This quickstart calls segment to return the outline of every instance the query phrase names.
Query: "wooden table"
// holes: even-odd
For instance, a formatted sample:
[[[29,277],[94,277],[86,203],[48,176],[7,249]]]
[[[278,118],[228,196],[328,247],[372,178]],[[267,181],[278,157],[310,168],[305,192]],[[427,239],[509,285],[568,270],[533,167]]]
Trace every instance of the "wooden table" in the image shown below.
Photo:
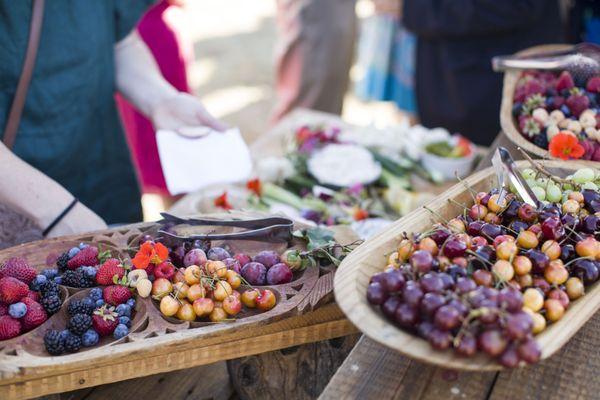
[[[564,348],[552,357],[533,366],[500,372],[459,372],[431,366],[414,361],[363,336],[334,376],[319,399],[497,399],[600,399],[600,378],[598,372],[600,368],[600,314],[596,314],[572,339]],[[515,146],[501,133],[492,145],[490,153],[480,164],[479,168],[490,166],[492,150],[502,145],[510,150],[514,158],[521,158]]]

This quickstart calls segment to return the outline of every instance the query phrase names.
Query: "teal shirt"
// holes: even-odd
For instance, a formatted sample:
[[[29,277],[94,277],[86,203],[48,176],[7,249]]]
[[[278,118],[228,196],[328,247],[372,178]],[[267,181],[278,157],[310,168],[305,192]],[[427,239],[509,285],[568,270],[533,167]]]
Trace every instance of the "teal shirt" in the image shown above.
[[[46,0],[39,50],[13,152],[24,160],[60,183],[82,202],[99,214],[109,223],[139,221],[141,217],[140,194],[114,100],[115,87],[114,44],[131,32],[151,0]],[[0,135],[5,124],[21,71],[27,45],[32,5],[32,0],[0,0]]]

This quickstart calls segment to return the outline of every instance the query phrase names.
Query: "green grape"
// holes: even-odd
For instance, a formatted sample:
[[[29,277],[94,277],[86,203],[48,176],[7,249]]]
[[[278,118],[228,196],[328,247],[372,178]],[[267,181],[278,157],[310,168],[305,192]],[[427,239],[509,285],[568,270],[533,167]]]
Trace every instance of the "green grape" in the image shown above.
[[[595,183],[591,182],[586,182],[582,185],[582,189],[588,189],[596,191],[598,191],[598,187]]]
[[[526,182],[531,188],[538,186],[539,186],[536,180],[532,179],[527,179]]]
[[[538,186],[543,187],[541,188],[546,188],[549,182],[549,179],[544,177],[539,177],[541,178],[537,178],[536,180],[538,184]]]
[[[536,173],[533,169],[527,168],[521,172],[522,177],[527,180],[528,179],[535,179],[536,175]]]
[[[572,184],[570,184],[566,183],[568,184],[563,184],[562,189],[565,191],[572,191],[574,188]]]
[[[549,184],[547,189],[546,190],[546,197],[548,201],[553,202],[558,202],[560,201],[562,196],[562,192],[560,188],[557,185],[553,184]]]
[[[584,184],[584,183],[593,181],[595,177],[595,175],[594,171],[590,168],[583,168],[576,171],[573,176],[573,179],[576,183],[580,184]]]
[[[546,192],[543,187],[535,186],[537,187],[532,187],[532,190],[538,200],[542,201],[546,199]]]

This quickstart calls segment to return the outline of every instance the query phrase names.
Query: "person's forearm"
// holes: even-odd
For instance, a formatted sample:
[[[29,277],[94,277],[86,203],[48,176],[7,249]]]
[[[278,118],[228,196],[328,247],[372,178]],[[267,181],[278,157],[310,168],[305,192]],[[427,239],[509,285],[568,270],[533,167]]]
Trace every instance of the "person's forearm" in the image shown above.
[[[46,229],[69,205],[73,200],[73,196],[59,184],[11,153],[0,141],[0,203],[4,204],[13,210],[29,218],[42,230]],[[49,233],[50,236],[101,229],[106,227],[105,222],[81,203],[77,203],[71,210]]]
[[[178,92],[171,84],[164,79],[150,51],[137,32],[133,32],[115,46],[116,85],[119,92],[139,109],[146,116],[150,117],[155,106],[169,97],[175,96]]]

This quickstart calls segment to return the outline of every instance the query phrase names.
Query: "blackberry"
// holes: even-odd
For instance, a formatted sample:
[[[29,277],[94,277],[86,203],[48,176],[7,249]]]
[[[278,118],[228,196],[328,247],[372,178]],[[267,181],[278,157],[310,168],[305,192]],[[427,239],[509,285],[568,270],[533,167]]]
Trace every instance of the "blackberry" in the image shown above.
[[[68,328],[73,334],[78,335],[82,335],[86,331],[92,326],[92,320],[91,316],[84,314],[76,314],[72,317],[71,317],[68,323]]]
[[[60,308],[62,303],[60,297],[57,295],[53,295],[49,296],[44,296],[40,301],[42,305],[48,314],[55,314]]]
[[[85,275],[81,269],[71,270],[65,271],[62,277],[62,281],[63,285],[72,287],[81,288],[85,288],[90,287],[95,285],[95,282],[87,277]]]
[[[53,281],[49,280],[47,280],[47,281],[41,284],[40,285],[40,290],[43,297],[54,296],[59,296],[60,290],[59,292],[59,287],[57,283]]]
[[[545,132],[542,132],[534,137],[533,142],[536,145],[544,149],[548,149],[548,141],[547,136]]]
[[[44,344],[47,352],[52,355],[58,355],[62,354],[65,350],[65,342],[62,336],[60,331],[56,330],[50,330],[45,333],[44,339]]]
[[[78,352],[82,345],[82,341],[81,337],[71,333],[64,341],[64,348],[69,352]]]
[[[57,268],[58,266],[59,271],[63,271],[67,270],[67,264],[70,258],[68,252],[65,252],[59,256],[56,262]]]
[[[94,307],[81,300],[75,300],[70,302],[67,309],[70,316],[75,316],[73,315],[80,314],[90,315],[94,312]]]

